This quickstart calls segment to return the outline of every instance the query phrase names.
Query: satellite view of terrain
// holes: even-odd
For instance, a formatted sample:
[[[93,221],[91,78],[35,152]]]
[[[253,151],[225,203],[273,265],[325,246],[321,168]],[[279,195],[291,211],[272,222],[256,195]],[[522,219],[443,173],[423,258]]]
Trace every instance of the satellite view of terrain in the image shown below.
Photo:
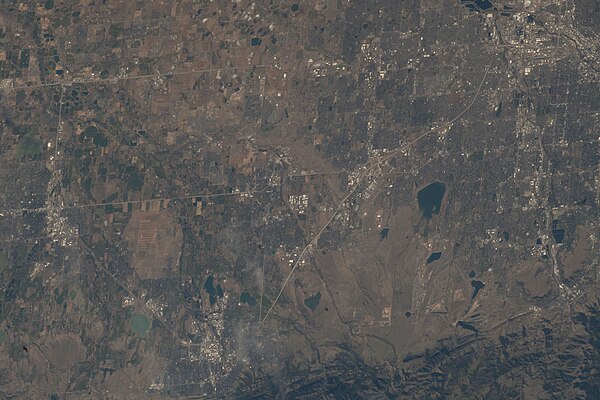
[[[0,0],[0,399],[376,399],[600,399],[600,0]]]

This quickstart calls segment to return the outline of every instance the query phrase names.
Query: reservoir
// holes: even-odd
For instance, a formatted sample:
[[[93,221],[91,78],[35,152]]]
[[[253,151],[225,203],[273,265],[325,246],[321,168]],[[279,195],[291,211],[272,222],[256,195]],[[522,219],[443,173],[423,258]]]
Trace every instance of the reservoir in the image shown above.
[[[471,284],[474,289],[472,296],[472,299],[474,299],[480,290],[485,287],[485,284],[482,282],[478,280],[473,280],[472,279]]]
[[[379,233],[381,240],[385,239],[388,235],[389,231],[389,228],[383,228]]]
[[[224,292],[220,284],[219,283],[215,289],[214,282],[214,278],[211,274],[205,282],[204,287],[204,289],[208,292],[209,296],[210,304],[212,305],[216,303],[217,297],[222,297],[224,296]]]
[[[255,306],[257,303],[256,299],[248,292],[244,291],[245,292],[242,292],[240,296],[240,300],[241,302],[249,305],[250,306]]]
[[[433,214],[439,214],[441,207],[442,202],[446,189],[446,185],[439,182],[435,182],[430,184],[422,189],[417,193],[417,197],[419,205],[419,208],[422,213],[423,217],[427,218],[431,218]]]
[[[321,296],[320,292],[317,292],[317,293],[309,297],[305,298],[304,303],[311,311],[315,311],[320,301],[321,297]]]
[[[557,244],[558,244],[562,243],[565,235],[565,230],[563,229],[553,229],[552,232],[554,238]]]
[[[428,258],[426,262],[426,264],[429,264],[435,261],[440,259],[442,255],[442,252],[433,252]]]
[[[458,321],[457,324],[457,326],[461,327],[461,328],[475,332],[476,336],[478,335],[478,331],[474,326],[474,325],[467,323],[463,321]]]

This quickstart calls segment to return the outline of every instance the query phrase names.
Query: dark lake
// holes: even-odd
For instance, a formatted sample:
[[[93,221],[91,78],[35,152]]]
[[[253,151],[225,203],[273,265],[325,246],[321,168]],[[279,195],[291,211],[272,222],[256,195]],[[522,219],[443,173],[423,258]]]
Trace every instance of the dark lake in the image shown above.
[[[486,10],[492,7],[494,5],[488,0],[474,0],[475,5],[482,10]]]
[[[320,291],[319,293],[318,291],[315,295],[305,298],[304,303],[307,307],[313,311],[316,309],[320,301],[321,297]]]
[[[563,229],[556,229],[551,231],[556,242],[557,243],[562,243],[564,239],[565,234],[565,230]]]
[[[474,289],[472,296],[472,299],[474,299],[480,290],[484,288],[485,286],[486,285],[482,282],[478,280],[473,280],[472,279],[471,284]]]
[[[245,292],[242,292],[240,296],[240,300],[241,302],[249,305],[250,306],[255,306],[257,303],[256,299],[248,292],[244,291]]]
[[[493,7],[493,3],[489,0],[461,0],[461,4],[462,2],[469,10],[479,12],[488,10]]]
[[[204,287],[204,289],[208,292],[209,296],[210,304],[212,305],[216,303],[217,297],[223,297],[224,293],[222,288],[220,284],[218,284],[216,288],[214,285],[214,278],[211,274],[205,282]]]
[[[457,326],[461,327],[461,328],[475,332],[476,335],[478,335],[478,331],[474,326],[474,325],[467,323],[463,321],[458,321],[457,324]]]
[[[429,264],[435,261],[440,259],[442,255],[442,252],[433,252],[428,258],[426,264]]]
[[[431,218],[433,214],[438,214],[441,208],[441,204],[446,190],[446,185],[442,183],[438,182],[434,182],[420,190],[417,194],[418,204],[419,202],[419,208],[422,213],[423,217],[427,218]]]
[[[389,231],[389,228],[383,228],[379,233],[381,240],[385,239],[388,235]]]
[[[558,226],[558,222],[560,222],[556,219],[552,221],[552,233],[556,243],[562,243],[564,239],[565,233],[565,229],[559,229]]]

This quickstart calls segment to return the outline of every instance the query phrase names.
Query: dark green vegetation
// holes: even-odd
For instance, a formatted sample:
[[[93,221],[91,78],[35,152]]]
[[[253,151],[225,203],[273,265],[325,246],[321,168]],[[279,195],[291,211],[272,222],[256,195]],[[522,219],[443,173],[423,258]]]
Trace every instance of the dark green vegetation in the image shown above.
[[[108,140],[102,132],[95,126],[87,126],[81,134],[81,137],[83,141],[91,142],[94,145],[100,147],[106,147],[108,144]]]
[[[133,314],[130,320],[131,329],[133,333],[138,335],[142,337],[146,337],[148,331],[151,325],[151,321],[145,315],[141,314]]]
[[[26,134],[22,139],[19,146],[18,150],[18,154],[23,156],[30,157],[34,157],[40,154],[43,145],[41,139],[37,138],[32,134]]]
[[[8,258],[6,254],[4,252],[0,251],[0,272],[1,274],[8,265]]]

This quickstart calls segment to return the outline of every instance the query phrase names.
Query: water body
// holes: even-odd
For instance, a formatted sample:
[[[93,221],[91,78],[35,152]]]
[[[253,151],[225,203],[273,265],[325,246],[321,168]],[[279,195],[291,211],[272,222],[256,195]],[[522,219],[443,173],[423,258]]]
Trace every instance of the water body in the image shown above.
[[[383,228],[379,233],[381,240],[385,239],[388,235],[389,231],[389,228]]]
[[[217,297],[222,297],[224,296],[224,292],[220,284],[218,284],[215,288],[214,283],[214,276],[210,275],[205,282],[204,287],[204,289],[208,292],[209,296],[210,304],[212,305],[216,303]]]
[[[315,295],[305,298],[304,303],[311,311],[315,311],[315,310],[320,302],[321,296],[320,292],[317,292]]]
[[[0,331],[0,344],[1,344],[6,340],[6,336],[7,336],[5,332],[4,331]]]
[[[461,327],[461,328],[475,332],[476,336],[478,335],[478,331],[474,326],[474,325],[467,323],[463,321],[458,321],[457,324],[457,326]]]
[[[241,302],[249,305],[250,306],[255,306],[257,303],[256,299],[248,292],[244,291],[246,292],[242,292],[240,296],[240,300]]]
[[[429,264],[435,261],[440,259],[442,255],[442,252],[433,252],[428,258],[426,262],[426,264]]]
[[[552,230],[552,233],[556,243],[562,243],[564,239],[565,234],[565,230],[563,229],[555,229],[557,230]]]
[[[461,1],[469,10],[479,12],[488,10],[494,6],[490,0],[461,0]]]
[[[488,0],[474,0],[474,4],[479,8],[484,11],[487,10],[493,6],[493,4]]]
[[[145,337],[149,329],[151,324],[149,319],[145,315],[141,314],[134,314],[130,321],[132,331],[136,334],[140,335],[141,337]]]
[[[473,280],[472,279],[471,284],[474,289],[472,296],[472,299],[474,299],[480,290],[484,288],[485,286],[486,285],[482,282],[478,280]]]
[[[565,233],[565,229],[559,229],[558,226],[558,222],[560,222],[556,219],[552,221],[552,233],[556,243],[562,243],[564,239]]]
[[[409,354],[403,358],[402,362],[407,362],[411,361],[425,357],[425,353],[421,353],[417,354]]]
[[[468,277],[470,278],[474,278],[476,276],[476,272],[472,270],[472,271],[469,272]]]
[[[442,202],[446,189],[446,185],[442,183],[438,182],[434,182],[420,190],[417,194],[418,204],[419,202],[419,208],[422,213],[423,217],[427,218],[431,218],[433,214],[439,214],[441,207]]]

